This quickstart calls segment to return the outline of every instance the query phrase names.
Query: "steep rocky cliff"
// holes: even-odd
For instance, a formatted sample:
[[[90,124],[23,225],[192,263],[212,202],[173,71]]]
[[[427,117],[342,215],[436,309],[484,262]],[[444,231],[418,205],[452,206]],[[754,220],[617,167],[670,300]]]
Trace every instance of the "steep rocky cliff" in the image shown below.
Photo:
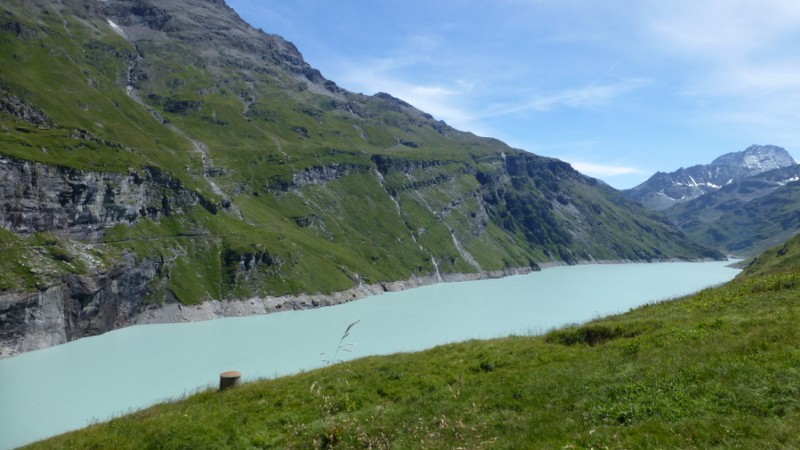
[[[86,241],[101,241],[106,230],[118,224],[132,224],[141,218],[148,217],[157,220],[165,216],[184,213],[184,208],[190,208],[203,202],[200,196],[183,188],[179,182],[157,168],[149,167],[128,173],[104,173],[33,163],[17,159],[0,157],[0,177],[3,181],[0,190],[2,205],[0,212],[0,226],[9,231],[23,234],[37,232],[51,231],[65,237]]]
[[[5,238],[5,255],[17,270],[4,274],[4,281],[11,284],[0,297],[0,329],[3,339],[0,356],[49,346],[86,336],[99,334],[131,323],[147,306],[144,301],[163,264],[163,258],[137,257],[105,239],[108,230],[116,226],[130,226],[145,218],[157,221],[201,205],[214,209],[202,196],[187,190],[178,182],[156,168],[148,167],[128,173],[98,172],[42,164],[0,156],[0,202],[0,227],[14,234]]]
[[[0,357],[10,356],[18,353],[52,346],[83,337],[95,335],[133,323],[136,317],[148,308],[142,302],[147,293],[148,286],[155,278],[158,272],[158,262],[151,260],[138,260],[127,258],[106,270],[97,270],[82,274],[69,274],[61,280],[50,282],[39,290],[0,294],[0,318],[2,322],[2,345],[0,349]]]
[[[469,277],[499,276],[537,269],[541,264],[607,260],[651,260],[713,258],[721,255],[693,244],[667,222],[562,162],[511,148],[501,142],[457,130],[387,93],[370,96],[345,92],[308,65],[293,44],[251,28],[219,0],[124,1],[29,0],[4,2],[0,9],[0,189],[0,356],[39,348],[134,323],[193,319],[326,305],[405,286]]]

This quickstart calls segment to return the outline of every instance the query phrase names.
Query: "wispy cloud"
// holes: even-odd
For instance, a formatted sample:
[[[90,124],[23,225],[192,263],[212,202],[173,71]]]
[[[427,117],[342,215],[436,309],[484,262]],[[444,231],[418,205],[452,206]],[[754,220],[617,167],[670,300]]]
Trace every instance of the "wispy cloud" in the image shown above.
[[[646,25],[645,33],[652,42],[652,48],[674,61],[679,67],[688,63],[688,70],[684,69],[677,94],[703,102],[707,107],[693,115],[703,123],[714,123],[731,126],[740,131],[746,129],[770,139],[784,138],[790,141],[783,144],[800,144],[800,132],[796,125],[800,115],[800,55],[796,50],[796,43],[800,41],[800,2],[792,0],[767,0],[760,2],[741,0],[718,0],[703,2],[670,2],[653,4]]]
[[[339,76],[343,85],[368,94],[386,92],[407,102],[419,109],[431,114],[438,119],[444,120],[455,127],[481,133],[481,125],[476,121],[477,116],[473,108],[467,105],[468,94],[474,87],[475,83],[463,78],[446,83],[428,82],[430,83],[415,82],[413,77],[402,76],[404,71],[420,63],[419,59],[412,57],[373,59],[369,61],[349,62],[341,71]]]
[[[339,80],[348,87],[366,93],[387,92],[438,118],[458,128],[482,134],[490,133],[489,127],[483,122],[487,119],[529,112],[544,113],[562,108],[583,109],[597,109],[632,91],[648,85],[650,81],[643,78],[628,79],[604,84],[592,82],[588,85],[547,92],[520,92],[514,95],[514,91],[531,91],[518,83],[511,86],[489,86],[488,91],[507,90],[506,95],[514,96],[516,100],[505,103],[489,103],[480,99],[496,97],[496,93],[486,91],[487,80],[475,81],[465,74],[465,78],[444,82],[419,83],[404,73],[411,68],[423,64],[420,56],[406,56],[406,57],[375,59],[368,61],[351,61],[339,73]]]
[[[556,92],[536,94],[527,99],[512,105],[496,106],[482,114],[486,117],[506,115],[529,111],[547,112],[562,107],[566,107],[579,109],[586,108],[595,108],[608,103],[618,97],[648,84],[646,79],[632,79],[609,84],[591,84],[583,87],[571,88]]]
[[[694,56],[706,60],[735,60],[772,47],[782,41],[787,33],[797,33],[797,26],[800,19],[800,3],[793,0],[767,0],[756,2],[745,0],[712,0],[699,2],[669,2],[651,1],[646,9],[649,19],[645,21],[650,33],[669,49],[687,56]]]
[[[617,165],[609,165],[592,163],[580,161],[568,161],[575,169],[582,173],[595,177],[611,177],[623,175],[630,175],[635,174],[639,175],[649,173],[641,169],[629,166]]]

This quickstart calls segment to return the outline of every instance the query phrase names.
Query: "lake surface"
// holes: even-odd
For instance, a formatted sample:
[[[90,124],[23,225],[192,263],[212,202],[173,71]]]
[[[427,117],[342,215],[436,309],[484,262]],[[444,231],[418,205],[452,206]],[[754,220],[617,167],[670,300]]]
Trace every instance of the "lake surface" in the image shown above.
[[[726,267],[730,262],[697,263],[616,264],[557,267],[525,275],[504,278],[432,285],[400,292],[387,293],[334,307],[192,323],[134,326],[0,361],[0,449],[11,448],[84,426],[218,384],[219,374],[227,370],[241,370],[244,380],[275,377],[323,366],[332,356],[346,327],[359,319],[347,340],[350,352],[340,352],[337,359],[420,350],[450,342],[506,336],[512,334],[539,334],[558,327],[628,310],[636,306],[688,294],[732,279],[739,271]]]

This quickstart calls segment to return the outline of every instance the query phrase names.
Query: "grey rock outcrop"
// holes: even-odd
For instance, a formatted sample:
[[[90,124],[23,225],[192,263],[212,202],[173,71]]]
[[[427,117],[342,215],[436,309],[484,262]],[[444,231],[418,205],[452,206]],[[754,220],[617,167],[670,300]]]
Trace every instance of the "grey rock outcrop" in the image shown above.
[[[37,232],[48,232],[84,243],[77,251],[102,240],[109,228],[121,224],[130,224],[147,217],[157,220],[186,210],[197,205],[215,207],[199,195],[186,189],[176,180],[158,169],[148,168],[127,173],[103,173],[52,166],[2,157],[0,165],[0,227],[24,236]],[[0,357],[59,344],[86,336],[96,335],[130,324],[141,311],[149,307],[145,302],[152,282],[160,271],[163,261],[126,255],[110,264],[100,264],[83,272],[72,273],[48,280],[34,292],[9,292],[0,294]]]
[[[49,231],[75,239],[95,241],[101,239],[107,229],[116,225],[132,223],[144,217],[158,218],[182,211],[201,202],[201,198],[196,194],[182,187],[179,182],[158,169],[148,168],[137,172],[133,170],[126,174],[92,172],[46,165],[2,157],[0,163],[0,227],[18,233]]]
[[[0,296],[0,331],[3,337],[0,349],[0,357],[5,357],[31,350],[49,347],[67,342],[66,330],[64,326],[66,322],[64,311],[64,300],[67,296],[68,290],[64,285],[52,287],[44,291],[32,293],[13,293]]]
[[[159,268],[158,262],[151,260],[138,261],[127,257],[125,262],[107,271],[83,275],[73,275],[38,292],[10,293],[0,295],[0,358],[65,343],[82,337],[96,335],[131,324],[140,313],[150,307],[144,302],[151,282],[155,278]]]
[[[31,106],[18,97],[5,91],[0,86],[0,111],[23,120],[37,126],[50,126],[51,120],[44,112],[37,108]]]

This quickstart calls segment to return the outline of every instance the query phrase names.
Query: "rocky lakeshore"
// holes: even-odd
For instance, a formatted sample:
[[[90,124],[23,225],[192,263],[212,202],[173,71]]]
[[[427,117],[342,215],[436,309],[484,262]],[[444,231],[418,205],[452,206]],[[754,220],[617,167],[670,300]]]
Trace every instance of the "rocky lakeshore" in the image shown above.
[[[372,296],[434,284],[506,277],[567,265],[560,261],[548,261],[529,267],[510,268],[503,270],[456,274],[437,274],[400,281],[358,285],[350,289],[329,294],[314,294],[306,293],[298,295],[254,297],[242,299],[210,300],[194,305],[185,305],[174,301],[161,304],[146,304],[141,301],[131,303],[127,298],[141,298],[145,286],[156,269],[145,265],[134,271],[129,270],[125,280],[114,279],[117,274],[107,273],[98,279],[74,278],[61,285],[56,285],[36,293],[0,295],[0,320],[3,324],[0,338],[0,359],[11,357],[29,351],[47,348],[84,337],[97,335],[129,326],[149,324],[193,322],[229,317],[240,317],[338,305]],[[637,261],[619,259],[582,261],[577,264],[615,264],[632,263]],[[677,262],[679,259],[665,259],[657,262]],[[705,262],[713,260],[707,257],[696,262]],[[82,304],[79,298],[92,298]]]
[[[299,310],[337,305],[387,292],[399,291],[442,282],[453,282],[502,277],[529,273],[540,268],[522,267],[503,270],[466,274],[450,274],[416,277],[403,281],[368,284],[363,284],[347,290],[330,294],[302,294],[297,296],[261,297],[227,300],[213,300],[194,305],[185,305],[175,302],[166,303],[162,305],[132,305],[112,295],[97,295],[104,290],[113,295],[119,284],[109,282],[105,287],[96,286],[95,301],[84,308],[91,310],[92,319],[84,318],[81,324],[68,309],[74,303],[70,297],[70,285],[66,284],[52,287],[38,293],[20,294],[8,294],[0,296],[0,305],[3,333],[0,343],[0,359],[11,357],[24,352],[47,348],[87,336],[96,335],[124,327],[145,324],[191,322],[228,317],[238,317],[294,310]],[[74,332],[80,327],[83,333]]]

